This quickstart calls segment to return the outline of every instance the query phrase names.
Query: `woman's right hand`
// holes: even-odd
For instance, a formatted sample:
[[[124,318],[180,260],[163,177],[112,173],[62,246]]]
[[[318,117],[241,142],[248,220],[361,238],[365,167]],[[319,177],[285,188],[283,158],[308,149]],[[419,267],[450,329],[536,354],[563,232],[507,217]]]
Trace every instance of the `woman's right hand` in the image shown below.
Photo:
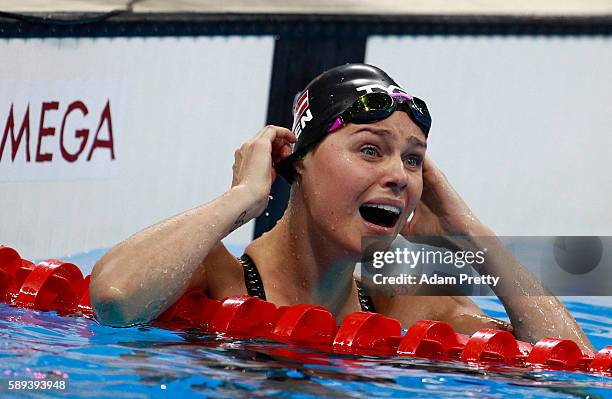
[[[291,130],[278,126],[268,125],[258,132],[254,138],[245,143],[235,152],[234,157],[232,188],[239,186],[246,187],[253,196],[255,207],[252,212],[258,216],[267,206],[272,184],[276,178],[275,165],[292,153],[290,144],[298,141]]]

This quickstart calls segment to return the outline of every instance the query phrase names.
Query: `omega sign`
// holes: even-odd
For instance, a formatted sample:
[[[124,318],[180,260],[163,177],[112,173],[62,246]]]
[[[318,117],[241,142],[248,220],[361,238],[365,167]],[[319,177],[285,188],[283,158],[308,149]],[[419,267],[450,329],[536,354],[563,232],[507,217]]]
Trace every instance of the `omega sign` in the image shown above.
[[[29,104],[28,104],[20,126],[17,133],[13,104],[11,104],[0,145],[0,163],[3,159],[5,148],[9,143],[11,148],[10,154],[11,160],[14,162],[21,145],[25,154],[26,162],[51,162],[54,156],[60,155],[52,152],[41,152],[41,145],[46,136],[55,136],[59,130],[59,151],[63,159],[68,162],[73,162],[77,161],[85,149],[91,131],[87,128],[75,130],[72,134],[80,141],[79,149],[72,153],[66,148],[64,137],[68,134],[65,129],[67,120],[72,113],[76,114],[82,117],[87,117],[89,113],[87,106],[81,101],[77,100],[68,105],[63,114],[61,127],[45,125],[45,116],[47,112],[58,111],[61,104],[57,101],[42,102],[37,132],[35,158],[31,157],[30,150],[30,140],[31,136]],[[99,116],[99,123],[85,160],[90,161],[95,150],[105,148],[109,150],[111,159],[115,159],[114,151],[112,121],[109,100]],[[102,140],[99,136],[104,123],[106,126],[108,138]]]
[[[6,99],[0,102],[0,181],[43,180],[54,180],[110,177],[115,174],[118,155],[117,150],[117,126],[113,107],[114,101],[109,97],[89,96],[85,98],[31,99]]]

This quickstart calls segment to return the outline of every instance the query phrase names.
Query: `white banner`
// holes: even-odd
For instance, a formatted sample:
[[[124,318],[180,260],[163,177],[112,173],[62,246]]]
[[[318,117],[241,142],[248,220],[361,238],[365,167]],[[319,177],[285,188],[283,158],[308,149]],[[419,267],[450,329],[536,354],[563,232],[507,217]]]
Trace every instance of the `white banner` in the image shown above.
[[[15,247],[26,258],[62,257],[95,249],[109,248],[143,228],[189,209],[202,205],[223,194],[231,186],[234,151],[258,132],[265,124],[274,42],[273,37],[166,37],[158,38],[0,39],[0,140],[4,141],[0,162],[0,243]],[[253,221],[224,238],[224,243],[240,248],[252,240]]]

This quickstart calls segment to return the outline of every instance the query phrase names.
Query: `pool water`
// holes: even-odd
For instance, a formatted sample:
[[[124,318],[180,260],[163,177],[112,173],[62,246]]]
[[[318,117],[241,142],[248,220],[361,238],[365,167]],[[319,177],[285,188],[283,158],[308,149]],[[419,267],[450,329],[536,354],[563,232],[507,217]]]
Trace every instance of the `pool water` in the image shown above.
[[[150,325],[127,328],[104,327],[85,317],[64,317],[56,313],[16,308],[0,303],[0,397],[37,397],[42,391],[8,391],[8,380],[50,379],[67,381],[66,390],[47,390],[43,393],[50,397],[95,397],[99,398],[198,397],[230,398],[243,397],[315,398],[326,397],[384,398],[474,397],[497,398],[589,398],[612,397],[612,377],[575,372],[530,371],[508,368],[477,368],[458,362],[440,362],[404,357],[370,357],[329,354],[269,341],[257,340],[231,340],[203,334],[197,331],[175,331]],[[609,298],[575,298],[562,299],[597,349],[612,343],[612,309]],[[491,316],[507,318],[497,298],[482,297],[474,299]],[[86,271],[94,261],[91,254],[84,262]]]

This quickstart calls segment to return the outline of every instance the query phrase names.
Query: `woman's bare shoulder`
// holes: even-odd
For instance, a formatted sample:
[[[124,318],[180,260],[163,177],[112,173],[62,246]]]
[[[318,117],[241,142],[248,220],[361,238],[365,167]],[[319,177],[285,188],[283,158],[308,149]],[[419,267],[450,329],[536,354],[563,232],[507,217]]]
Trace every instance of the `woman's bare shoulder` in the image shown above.
[[[512,325],[506,322],[487,315],[468,297],[462,296],[396,296],[392,297],[374,297],[375,304],[382,313],[399,320],[406,328],[418,321],[424,319],[448,322],[457,332],[470,335],[483,328],[491,328],[512,331]]]
[[[201,288],[204,288],[206,293],[210,298],[221,299],[228,296],[241,295],[246,294],[246,287],[244,281],[244,276],[242,266],[236,257],[230,253],[222,242],[219,242],[209,253],[202,263],[204,264]]]

